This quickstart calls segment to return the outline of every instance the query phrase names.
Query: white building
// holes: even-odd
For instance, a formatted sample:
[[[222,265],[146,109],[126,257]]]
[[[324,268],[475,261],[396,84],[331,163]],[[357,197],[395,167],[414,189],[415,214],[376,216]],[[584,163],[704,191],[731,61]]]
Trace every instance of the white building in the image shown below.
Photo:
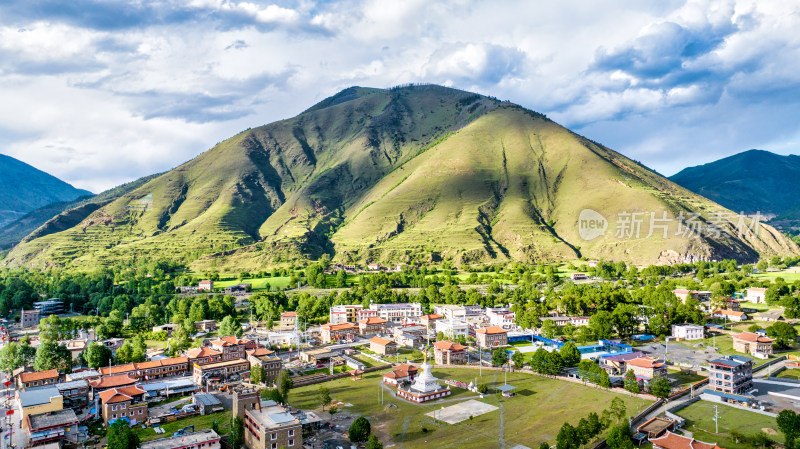
[[[754,303],[758,304],[765,303],[765,296],[767,289],[765,288],[753,287],[749,287],[746,291],[745,301]]]
[[[700,325],[690,324],[676,324],[672,326],[672,337],[683,340],[699,340],[704,338],[704,327]]]
[[[485,313],[488,320],[489,325],[504,328],[502,329],[509,330],[515,328],[515,313],[510,311],[510,309],[506,307],[500,307],[498,308],[487,308]]]
[[[441,332],[450,339],[456,339],[460,336],[467,337],[469,328],[468,324],[464,321],[453,320],[455,321],[442,319],[436,321],[435,329],[437,334]]]
[[[453,321],[465,321],[472,318],[476,318],[484,314],[483,310],[480,305],[434,305],[434,313],[442,316],[444,320]]]
[[[352,305],[337,305],[330,307],[330,324],[340,324],[348,322],[352,323],[356,323],[361,320],[364,319],[378,316],[377,312],[373,310],[364,309],[362,305],[358,304]]]
[[[423,315],[420,303],[399,303],[397,304],[371,304],[369,310],[370,311],[377,314],[377,316],[391,323],[415,322]]]

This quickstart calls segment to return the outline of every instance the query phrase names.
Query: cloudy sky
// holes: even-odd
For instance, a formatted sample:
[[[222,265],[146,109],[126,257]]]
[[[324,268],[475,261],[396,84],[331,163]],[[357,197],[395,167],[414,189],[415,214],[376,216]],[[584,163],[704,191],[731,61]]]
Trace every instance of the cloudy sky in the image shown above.
[[[346,1],[130,0],[3,0],[0,11],[0,153],[9,154],[76,185],[97,192],[138,177],[172,168],[241,130],[297,114],[314,103],[350,85],[384,87],[413,82],[438,83],[495,96],[533,109],[666,175],[754,147],[785,154],[800,154],[800,3],[791,1],[615,0],[503,1]]]

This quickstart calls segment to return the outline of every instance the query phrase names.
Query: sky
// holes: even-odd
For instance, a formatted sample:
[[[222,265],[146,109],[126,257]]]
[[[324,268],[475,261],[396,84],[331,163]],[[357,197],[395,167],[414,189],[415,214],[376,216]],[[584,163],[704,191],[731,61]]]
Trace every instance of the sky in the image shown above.
[[[786,155],[800,152],[800,2],[759,0],[603,0],[515,1],[347,0],[343,1],[133,0],[4,0],[0,5],[0,152],[17,158],[82,188],[98,192],[137,178],[176,167],[239,131],[296,115],[317,102],[351,85],[384,88],[407,83],[436,83],[497,97],[530,108],[667,176],[685,167],[701,164],[756,147]]]

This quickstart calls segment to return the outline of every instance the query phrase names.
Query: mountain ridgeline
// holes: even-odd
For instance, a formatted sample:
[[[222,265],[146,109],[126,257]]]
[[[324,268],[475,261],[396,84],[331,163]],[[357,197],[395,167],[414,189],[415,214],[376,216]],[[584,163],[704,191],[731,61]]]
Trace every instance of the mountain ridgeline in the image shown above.
[[[800,156],[794,155],[784,156],[761,150],[750,150],[703,165],[687,168],[672,176],[671,180],[696,193],[714,201],[725,207],[738,212],[759,213],[774,217],[773,222],[794,225],[800,224]]]
[[[169,257],[183,260],[198,270],[213,268],[252,270],[330,254],[341,262],[420,262],[447,259],[459,264],[514,260],[527,262],[572,259],[583,256],[647,263],[729,258],[754,261],[761,254],[798,254],[798,247],[769,226],[748,222],[749,232],[737,232],[734,219],[719,224],[720,234],[714,236],[673,233],[651,236],[615,232],[611,220],[628,212],[667,212],[671,215],[724,212],[722,208],[603,146],[583,138],[540,115],[513,104],[459,90],[430,85],[388,89],[348,88],[295,117],[244,131],[173,170],[147,180],[94,210],[72,227],[44,226],[9,253],[3,263],[10,266],[88,268],[133,257]],[[579,231],[579,215],[590,208],[608,219],[607,232],[589,239]]]

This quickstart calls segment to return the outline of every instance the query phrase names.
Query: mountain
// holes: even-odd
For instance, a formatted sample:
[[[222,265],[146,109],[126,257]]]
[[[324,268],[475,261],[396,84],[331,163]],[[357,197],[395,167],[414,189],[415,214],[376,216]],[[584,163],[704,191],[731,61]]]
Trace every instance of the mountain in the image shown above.
[[[717,223],[719,235],[694,235],[678,229],[676,220],[667,233],[656,232],[648,237],[649,211],[668,218],[703,214],[696,222],[707,226],[712,215],[730,214],[718,205],[675,184],[626,157],[574,133],[535,112],[485,96],[439,86],[427,85],[380,89],[352,87],[326,99],[297,116],[241,132],[173,170],[159,175],[93,211],[74,226],[42,228],[8,253],[3,263],[8,266],[89,268],[138,257],[173,257],[191,264],[192,269],[253,270],[331,254],[336,262],[417,262],[445,259],[458,263],[571,260],[581,256],[647,263],[729,258],[752,261],[762,254],[799,254],[800,248],[771,227],[732,217]],[[751,228],[738,233],[737,223]],[[624,225],[626,219],[643,232]]]
[[[92,193],[85,190],[78,189],[59,179],[12,157],[0,154],[0,206],[0,226],[4,226],[30,212],[53,203],[71,201],[81,196],[92,195]]]
[[[706,164],[687,168],[670,177],[672,181],[729,209],[750,214],[761,213],[779,219],[800,219],[800,156],[792,155],[784,156],[761,150],[750,150]]]
[[[68,229],[78,224],[94,211],[125,193],[138,187],[159,175],[153,175],[113,188],[94,196],[83,196],[73,201],[59,202],[52,203],[32,211],[0,228],[0,250],[10,248],[24,240],[27,235],[28,240],[44,235]]]

